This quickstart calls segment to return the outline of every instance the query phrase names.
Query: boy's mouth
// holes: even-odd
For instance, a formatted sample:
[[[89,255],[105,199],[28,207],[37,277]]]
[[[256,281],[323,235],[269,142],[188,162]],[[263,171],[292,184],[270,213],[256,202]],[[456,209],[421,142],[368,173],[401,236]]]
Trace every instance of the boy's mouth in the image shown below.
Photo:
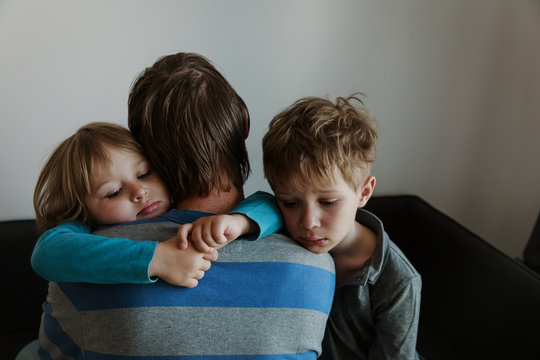
[[[144,216],[149,214],[156,210],[159,206],[160,202],[158,201],[151,201],[147,203],[146,203],[143,208],[137,215],[140,216]]]
[[[325,238],[309,237],[300,237],[299,240],[302,243],[306,245],[315,245],[320,246],[325,245],[328,241],[329,240]]]

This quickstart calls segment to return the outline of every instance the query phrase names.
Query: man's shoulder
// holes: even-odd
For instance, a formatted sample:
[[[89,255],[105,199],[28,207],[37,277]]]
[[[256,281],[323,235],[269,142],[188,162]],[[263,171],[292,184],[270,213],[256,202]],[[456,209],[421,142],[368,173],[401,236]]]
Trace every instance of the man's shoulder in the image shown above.
[[[94,234],[110,237],[128,238],[134,240],[154,240],[159,241],[168,239],[176,234],[179,224],[171,221],[163,220],[147,222],[136,222],[123,224],[102,228],[94,231]]]
[[[223,248],[219,250],[218,262],[273,262],[296,263],[320,268],[334,273],[334,263],[331,256],[327,253],[323,254],[316,254],[307,250],[285,235],[275,233],[255,241],[239,239],[232,242]],[[191,217],[201,216],[202,213],[187,213],[183,211],[172,211],[165,215],[148,221],[128,223],[103,228],[93,232],[102,236],[128,238],[134,240],[147,240],[162,241],[168,239],[177,234],[178,226]]]
[[[334,263],[331,256],[327,253],[321,254],[316,254],[307,250],[290,238],[279,233],[275,233],[255,241],[239,239],[232,242],[223,248],[219,250],[219,256],[218,261],[226,262],[230,261],[255,262],[273,262],[296,263],[320,268],[334,273]]]
[[[203,212],[188,210],[176,210],[172,209],[167,213],[156,218],[136,221],[104,227],[96,230],[93,234],[111,237],[115,237],[128,238],[134,240],[154,240],[159,241],[168,239],[176,234],[179,225],[192,222],[202,216],[211,215]]]

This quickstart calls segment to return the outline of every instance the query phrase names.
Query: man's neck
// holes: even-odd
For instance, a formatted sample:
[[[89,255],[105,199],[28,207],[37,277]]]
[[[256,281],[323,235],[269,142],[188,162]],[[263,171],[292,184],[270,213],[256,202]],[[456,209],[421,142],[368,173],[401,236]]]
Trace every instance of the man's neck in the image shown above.
[[[239,204],[244,198],[243,190],[233,187],[230,191],[226,192],[213,189],[209,195],[204,197],[196,195],[182,199],[176,203],[176,210],[187,209],[217,214],[226,214],[233,210],[235,206]]]

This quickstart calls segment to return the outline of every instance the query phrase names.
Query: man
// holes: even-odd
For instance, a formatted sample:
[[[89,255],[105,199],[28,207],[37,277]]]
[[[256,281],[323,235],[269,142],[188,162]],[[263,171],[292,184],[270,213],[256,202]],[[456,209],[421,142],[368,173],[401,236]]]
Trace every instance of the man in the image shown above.
[[[208,60],[197,54],[181,53],[164,57],[143,72],[133,85],[129,98],[128,124],[130,129],[143,148],[148,159],[170,189],[176,209],[154,221],[107,228],[99,233],[114,238],[100,245],[100,254],[93,253],[92,243],[81,243],[75,252],[71,246],[72,263],[83,263],[72,270],[59,263],[57,274],[68,271],[70,276],[47,279],[53,281],[81,279],[87,282],[92,268],[106,269],[111,281],[137,282],[154,274],[170,283],[101,285],[82,283],[51,283],[40,334],[40,351],[47,358],[80,357],[106,359],[120,356],[141,359],[163,356],[181,359],[193,356],[211,357],[315,359],[320,353],[326,320],[331,306],[334,286],[333,263],[328,254],[318,255],[310,253],[282,235],[275,234],[254,242],[239,239],[219,250],[219,258],[194,289],[174,287],[175,256],[179,251],[171,240],[159,242],[148,264],[137,259],[137,250],[147,241],[133,241],[121,239],[126,237],[136,240],[164,240],[173,237],[179,224],[189,222],[208,213],[228,213],[244,198],[242,187],[249,173],[249,164],[245,143],[249,130],[248,108],[227,81]],[[52,243],[48,249],[41,248],[36,256],[60,251]]]

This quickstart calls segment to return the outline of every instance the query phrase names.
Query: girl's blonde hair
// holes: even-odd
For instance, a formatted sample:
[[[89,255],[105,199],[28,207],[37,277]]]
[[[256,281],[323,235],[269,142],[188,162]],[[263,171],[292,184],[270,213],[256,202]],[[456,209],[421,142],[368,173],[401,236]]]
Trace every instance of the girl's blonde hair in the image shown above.
[[[75,221],[82,222],[91,226],[97,225],[90,215],[85,205],[85,198],[92,190],[92,172],[96,163],[109,160],[105,145],[142,154],[142,149],[127,129],[116,124],[101,122],[95,122],[83,126],[74,134],[62,142],[51,154],[42,169],[35,188],[33,200],[37,224],[40,229],[44,231],[65,222]]]
[[[265,176],[272,187],[282,184],[295,189],[301,189],[306,185],[322,185],[335,179],[337,169],[346,181],[355,191],[360,188],[370,172],[371,164],[374,160],[377,137],[376,120],[369,112],[360,98],[361,94],[354,94],[346,98],[338,97],[335,103],[323,98],[309,97],[301,99],[275,116],[269,124],[269,129],[263,139],[263,162]]]

